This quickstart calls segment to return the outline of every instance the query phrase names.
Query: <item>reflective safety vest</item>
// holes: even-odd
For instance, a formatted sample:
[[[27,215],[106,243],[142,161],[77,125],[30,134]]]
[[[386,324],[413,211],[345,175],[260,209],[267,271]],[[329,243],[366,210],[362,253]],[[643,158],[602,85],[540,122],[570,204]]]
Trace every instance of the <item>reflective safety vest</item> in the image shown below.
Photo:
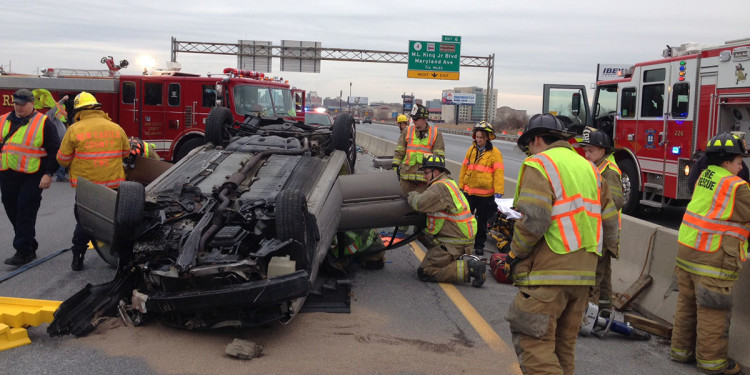
[[[611,154],[597,167],[601,175],[608,167],[612,170],[617,173],[619,179],[621,179],[622,173],[615,160],[613,154]],[[618,219],[619,227],[622,228],[621,214],[622,216],[622,208],[618,212]]]
[[[688,205],[679,229],[678,242],[683,245],[696,250],[711,253],[716,252],[721,246],[722,236],[726,235],[738,238],[741,244],[740,257],[743,262],[747,259],[748,244],[747,240],[750,235],[750,224],[729,221],[734,209],[736,190],[747,183],[724,168],[710,164],[696,182],[693,198]],[[712,277],[729,276],[716,271],[723,271],[714,267],[702,266],[706,269],[701,269],[700,265],[681,264],[678,257],[678,266],[689,272]],[[726,271],[735,275],[732,279],[736,279],[736,272]]]
[[[366,238],[364,238],[354,231],[346,231],[345,234],[351,241],[351,244],[345,248],[345,255],[352,255],[358,252],[365,250],[371,246],[375,240],[375,238],[378,234],[373,230],[369,230]]]
[[[7,120],[10,113],[0,116],[0,123],[2,127],[0,134],[6,141],[2,148],[2,154],[0,158],[0,171],[11,169],[18,172],[27,173],[36,173],[40,168],[41,162],[41,158],[47,156],[46,150],[42,147],[44,136],[44,124],[47,117],[37,111],[34,116],[30,118],[27,124],[20,127],[16,130],[14,134],[10,135],[11,121]]]
[[[437,240],[443,243],[463,245],[468,244],[473,244],[477,228],[476,220],[470,210],[470,206],[454,181],[450,179],[441,179],[435,182],[441,184],[447,187],[450,192],[454,206],[453,212],[440,211],[427,214],[427,227],[424,232],[433,236]],[[457,224],[463,236],[459,238],[444,237],[438,236],[446,220],[451,221]]]
[[[432,148],[436,140],[438,131],[435,127],[431,126],[428,127],[428,136],[424,138],[420,138],[416,137],[416,127],[412,125],[407,128],[406,141],[406,147],[404,159],[401,165],[407,165],[412,166],[417,164],[421,165],[425,157],[433,153]]]
[[[600,199],[601,177],[594,165],[581,157],[573,149],[562,147],[555,147],[527,158],[522,165],[518,181],[521,181],[525,168],[530,167],[537,169],[550,183],[555,195],[555,201],[552,208],[551,224],[544,235],[547,244],[554,253],[564,254],[582,249],[601,255],[603,243],[602,210]],[[518,199],[520,184],[516,187],[516,200]]]

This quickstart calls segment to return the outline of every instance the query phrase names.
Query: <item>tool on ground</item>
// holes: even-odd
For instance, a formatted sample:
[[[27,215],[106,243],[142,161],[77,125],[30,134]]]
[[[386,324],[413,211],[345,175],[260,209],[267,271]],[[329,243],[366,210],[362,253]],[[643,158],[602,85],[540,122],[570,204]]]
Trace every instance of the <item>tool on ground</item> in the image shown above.
[[[641,340],[648,340],[652,337],[649,333],[633,327],[629,324],[615,319],[613,311],[606,309],[600,309],[596,304],[588,303],[588,307],[585,314],[583,322],[580,329],[580,333],[585,336],[591,334],[600,338],[604,337],[609,331],[618,333],[632,339]]]

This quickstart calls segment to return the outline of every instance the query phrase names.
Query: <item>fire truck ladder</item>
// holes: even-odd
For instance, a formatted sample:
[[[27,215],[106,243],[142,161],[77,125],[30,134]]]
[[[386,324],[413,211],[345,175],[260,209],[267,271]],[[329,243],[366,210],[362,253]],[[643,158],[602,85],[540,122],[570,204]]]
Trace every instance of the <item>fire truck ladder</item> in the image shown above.
[[[234,43],[221,43],[178,41],[172,36],[171,61],[176,62],[177,52],[203,54],[228,55],[263,58],[288,58],[300,60],[323,61],[321,60],[381,63],[408,64],[408,52],[370,50],[314,47],[297,47],[265,45],[253,45]],[[486,121],[494,84],[494,53],[487,57],[473,56],[460,56],[460,66],[484,68],[488,69],[487,82],[487,94],[484,98],[484,117]]]

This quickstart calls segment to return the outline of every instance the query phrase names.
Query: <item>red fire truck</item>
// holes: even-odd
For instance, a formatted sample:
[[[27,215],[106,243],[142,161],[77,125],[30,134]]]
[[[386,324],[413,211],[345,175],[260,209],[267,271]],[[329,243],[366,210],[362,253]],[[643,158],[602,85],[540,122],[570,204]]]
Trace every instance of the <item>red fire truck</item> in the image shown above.
[[[597,82],[593,100],[593,106],[589,107],[584,86],[568,85],[544,85],[543,111],[557,114],[575,130],[581,130],[586,124],[601,129],[611,136],[616,147],[615,158],[622,171],[623,192],[625,196],[624,212],[631,214],[657,211],[668,205],[685,205],[691,196],[687,181],[690,168],[705,149],[708,139],[717,134],[730,131],[750,132],[750,81],[747,76],[746,67],[750,70],[750,39],[727,41],[724,45],[706,46],[691,43],[665,49],[662,59],[635,64],[617,79]]]
[[[291,89],[288,83],[277,79],[265,77],[263,73],[227,68],[222,74],[205,76],[185,73],[176,70],[158,71],[145,75],[119,75],[107,70],[100,71],[59,69],[46,69],[43,76],[0,75],[0,114],[12,110],[12,93],[19,88],[36,89],[41,88],[49,90],[56,99],[69,94],[68,113],[72,113],[72,98],[83,90],[92,93],[102,105],[102,109],[131,136],[137,136],[146,141],[154,144],[159,155],[166,160],[177,161],[204,142],[203,137],[207,118],[211,109],[217,105],[229,108],[237,121],[242,121],[247,114],[293,118],[304,122],[304,90]]]

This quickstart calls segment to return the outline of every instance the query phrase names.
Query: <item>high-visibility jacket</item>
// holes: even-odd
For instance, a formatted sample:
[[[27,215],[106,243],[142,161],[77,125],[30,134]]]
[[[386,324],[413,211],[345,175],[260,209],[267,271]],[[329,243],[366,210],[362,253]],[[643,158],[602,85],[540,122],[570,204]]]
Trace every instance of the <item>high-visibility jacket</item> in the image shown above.
[[[76,115],[76,122],[67,129],[56,158],[62,167],[70,167],[70,185],[77,188],[78,177],[83,177],[92,182],[112,188],[117,188],[121,182],[125,180],[125,175],[122,159],[130,154],[130,145],[123,129],[115,123],[102,110],[85,110]]]
[[[475,143],[468,149],[462,165],[459,180],[459,186],[466,194],[485,197],[493,196],[495,194],[504,194],[504,167],[502,153],[488,141],[484,150],[481,154]]]
[[[2,129],[0,133],[5,142],[2,148],[0,160],[0,170],[4,171],[10,169],[18,172],[27,173],[36,173],[40,168],[41,162],[41,158],[48,156],[46,150],[42,147],[44,139],[44,126],[47,116],[37,112],[34,116],[30,118],[26,125],[20,126],[13,134],[9,134],[11,127],[11,122],[8,118],[10,113],[0,116],[0,124],[2,124]]]
[[[468,203],[455,182],[443,174],[430,184],[427,191],[422,194],[424,199],[410,198],[409,203],[415,210],[427,213],[427,225],[424,231],[438,241],[442,243],[458,245],[469,245],[474,243],[477,227],[476,220],[472,214]],[[439,204],[446,201],[450,201],[449,205],[444,205],[436,211],[429,206],[432,204]],[[449,227],[445,226],[450,223]]]
[[[735,202],[738,189],[748,186],[747,182],[736,176],[724,168],[711,164],[701,175],[696,184],[692,199],[688,205],[679,229],[678,242],[682,245],[697,251],[708,253],[716,253],[722,246],[722,242],[728,236],[736,238],[739,242],[739,256],[742,261],[747,260],[748,243],[747,239],[750,234],[750,223],[730,221],[735,209]],[[703,264],[686,259],[678,253],[677,266],[688,272],[705,276],[728,280],[736,280],[738,276],[737,269],[726,269],[719,263],[713,265]],[[716,258],[725,256],[722,251]]]
[[[602,249],[602,210],[599,199],[601,186],[601,176],[593,164],[564,148],[553,148],[527,158],[524,162],[519,173],[519,182],[526,168],[530,167],[539,170],[551,184],[555,195],[555,201],[552,208],[552,221],[544,237],[550,248],[559,255],[583,249],[589,252],[595,252],[601,255]],[[520,184],[516,188],[516,200],[518,199]]]
[[[426,137],[422,138],[418,137],[417,133],[419,132],[414,125],[410,125],[401,134],[394,155],[393,164],[399,167],[400,178],[403,180],[418,181],[425,182],[424,174],[418,170],[422,165],[423,161],[428,155],[434,154],[445,158],[445,148],[442,135],[436,127],[432,126],[428,126]]]
[[[622,208],[624,204],[624,199],[622,189],[622,184],[621,179],[622,173],[614,159],[614,155],[610,155],[606,158],[604,158],[596,165],[604,181],[608,184],[613,203],[618,211],[617,215],[619,227],[622,228],[621,216]],[[619,245],[616,249],[604,249],[610,252],[615,258],[619,257]]]
[[[576,153],[566,141],[557,141],[547,150],[526,159],[521,167],[514,202],[523,216],[516,224],[511,251],[522,260],[514,267],[512,278],[515,285],[527,286],[542,285],[594,285],[596,276],[596,264],[604,243],[610,246],[616,246],[617,232],[616,212],[607,185],[603,184],[595,166]]]

